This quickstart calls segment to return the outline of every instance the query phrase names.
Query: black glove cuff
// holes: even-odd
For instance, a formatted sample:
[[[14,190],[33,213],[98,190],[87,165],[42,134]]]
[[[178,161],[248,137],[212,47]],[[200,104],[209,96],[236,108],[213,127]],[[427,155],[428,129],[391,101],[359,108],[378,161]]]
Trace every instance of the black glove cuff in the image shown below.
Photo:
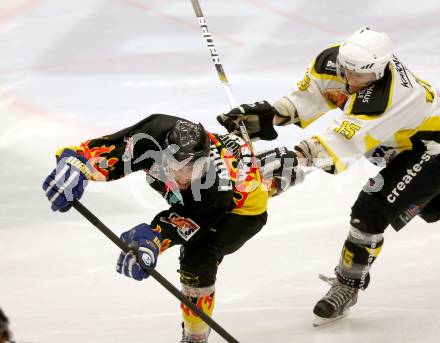
[[[274,107],[272,111],[265,112],[264,114],[259,115],[260,125],[261,130],[259,134],[260,139],[265,140],[273,140],[277,138],[278,134],[274,128],[273,123],[273,121],[276,111]]]

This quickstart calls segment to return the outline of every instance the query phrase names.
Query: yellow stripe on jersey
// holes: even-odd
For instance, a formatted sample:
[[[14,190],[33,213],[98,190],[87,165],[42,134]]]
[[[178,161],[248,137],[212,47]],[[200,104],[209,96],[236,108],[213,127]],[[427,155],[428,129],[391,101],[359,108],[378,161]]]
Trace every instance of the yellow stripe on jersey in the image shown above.
[[[380,140],[376,140],[373,136],[368,133],[367,133],[364,139],[365,145],[365,151],[367,152],[374,148],[378,147],[381,143],[381,141]]]
[[[387,106],[385,112],[384,110],[384,114],[391,106],[393,102],[394,90],[395,78],[394,71],[390,63],[389,67],[391,74],[391,81],[389,97]]]
[[[309,120],[305,120],[304,118],[300,117],[299,116],[301,128],[305,128],[318,119],[327,112],[323,112],[318,115],[313,117],[313,118]]]
[[[417,129],[417,131],[429,131],[440,132],[440,116],[434,116],[432,117],[428,117]]]
[[[421,123],[421,125],[416,128],[412,129],[402,130],[398,131],[394,136],[398,148],[400,152],[407,150],[411,150],[413,146],[411,139],[417,132],[440,132],[440,116],[432,116],[434,117],[429,117]]]
[[[410,139],[417,131],[417,129],[409,129],[405,130],[400,130],[394,134],[394,138],[396,142],[398,151],[402,152],[406,150],[411,150],[413,146],[413,145]]]
[[[335,166],[336,169],[338,173],[343,171],[347,169],[349,167],[344,163],[342,161],[334,152],[325,142],[322,137],[318,136],[319,135],[315,135],[311,138],[314,138],[318,140],[321,145],[325,148],[327,152],[332,158],[334,162]]]
[[[424,88],[425,92],[425,98],[427,103],[432,103],[434,100],[436,95],[434,90],[430,84],[428,82],[417,77],[416,78],[417,82]]]
[[[352,110],[353,108],[354,102],[356,99],[356,94],[351,94],[349,99],[349,103],[346,113],[346,115],[351,115]]]
[[[67,150],[71,150],[75,152],[81,151],[84,152],[84,149],[82,147],[78,146],[64,146],[66,147],[59,148],[56,153],[56,157],[59,158],[60,158],[64,150],[69,149]]]

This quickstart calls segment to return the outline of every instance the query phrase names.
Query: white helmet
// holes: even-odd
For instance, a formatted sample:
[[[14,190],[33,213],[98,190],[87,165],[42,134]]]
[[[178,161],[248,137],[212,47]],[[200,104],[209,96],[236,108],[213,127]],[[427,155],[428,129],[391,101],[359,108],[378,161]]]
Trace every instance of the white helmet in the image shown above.
[[[340,47],[337,62],[337,70],[339,75],[345,78],[343,70],[346,69],[358,73],[374,73],[377,80],[383,77],[385,68],[392,59],[392,44],[389,36],[385,33],[377,32],[372,30],[367,27],[365,27],[353,33]]]

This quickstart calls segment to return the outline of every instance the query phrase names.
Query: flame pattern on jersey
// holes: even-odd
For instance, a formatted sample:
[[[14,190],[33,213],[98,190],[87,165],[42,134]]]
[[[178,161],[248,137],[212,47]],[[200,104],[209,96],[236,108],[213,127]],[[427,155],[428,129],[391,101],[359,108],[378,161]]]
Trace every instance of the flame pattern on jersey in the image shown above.
[[[246,215],[260,214],[266,211],[269,194],[268,195],[267,187],[263,184],[259,169],[253,152],[249,146],[239,137],[231,134],[222,136],[218,135],[208,134],[208,136],[215,147],[219,150],[220,156],[226,167],[229,179],[232,181],[233,191],[233,199],[235,207],[231,212]]]
[[[160,151],[164,144],[164,138],[168,132],[180,118],[162,114],[154,114],[147,117],[138,123],[113,134],[88,140],[78,146],[66,147],[85,156],[95,166],[95,172],[92,176],[93,181],[109,181],[119,179],[132,172],[146,171],[148,184],[163,196],[170,206],[182,206],[191,214],[187,217],[195,216],[200,226],[205,226],[203,219],[217,218],[221,213],[228,212],[244,215],[257,215],[265,212],[267,208],[268,196],[267,188],[263,183],[252,150],[242,139],[233,134],[221,135],[207,133],[211,143],[210,159],[215,169],[215,187],[200,190],[200,199],[196,199],[190,189],[182,191],[177,186],[168,176],[163,167]],[[139,139],[128,139],[136,135],[140,135]]]
[[[167,239],[162,239],[161,244],[159,250],[159,254],[161,254],[173,245],[173,243],[171,239],[165,238]],[[152,231],[160,234],[162,233],[162,229],[160,225],[156,225],[156,226]]]
[[[75,151],[86,158],[93,168],[92,176],[91,179],[95,181],[107,181],[110,171],[114,169],[115,164],[120,160],[116,157],[109,157],[109,156],[115,148],[115,145],[108,146],[104,145],[93,147],[89,147],[90,140],[84,142],[79,146],[70,146],[62,148],[57,151],[57,157],[61,156],[62,152],[66,149],[69,149]]]

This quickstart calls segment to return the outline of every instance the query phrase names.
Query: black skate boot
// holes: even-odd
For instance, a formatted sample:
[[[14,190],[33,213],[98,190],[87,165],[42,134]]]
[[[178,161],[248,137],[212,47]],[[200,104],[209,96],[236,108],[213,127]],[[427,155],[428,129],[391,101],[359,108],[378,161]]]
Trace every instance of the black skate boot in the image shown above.
[[[324,324],[332,322],[336,320],[344,318],[348,314],[349,308],[356,304],[358,295],[358,289],[349,286],[339,282],[337,278],[329,278],[320,274],[319,278],[332,286],[327,293],[315,306],[313,311],[316,316],[313,326],[320,326]]]

